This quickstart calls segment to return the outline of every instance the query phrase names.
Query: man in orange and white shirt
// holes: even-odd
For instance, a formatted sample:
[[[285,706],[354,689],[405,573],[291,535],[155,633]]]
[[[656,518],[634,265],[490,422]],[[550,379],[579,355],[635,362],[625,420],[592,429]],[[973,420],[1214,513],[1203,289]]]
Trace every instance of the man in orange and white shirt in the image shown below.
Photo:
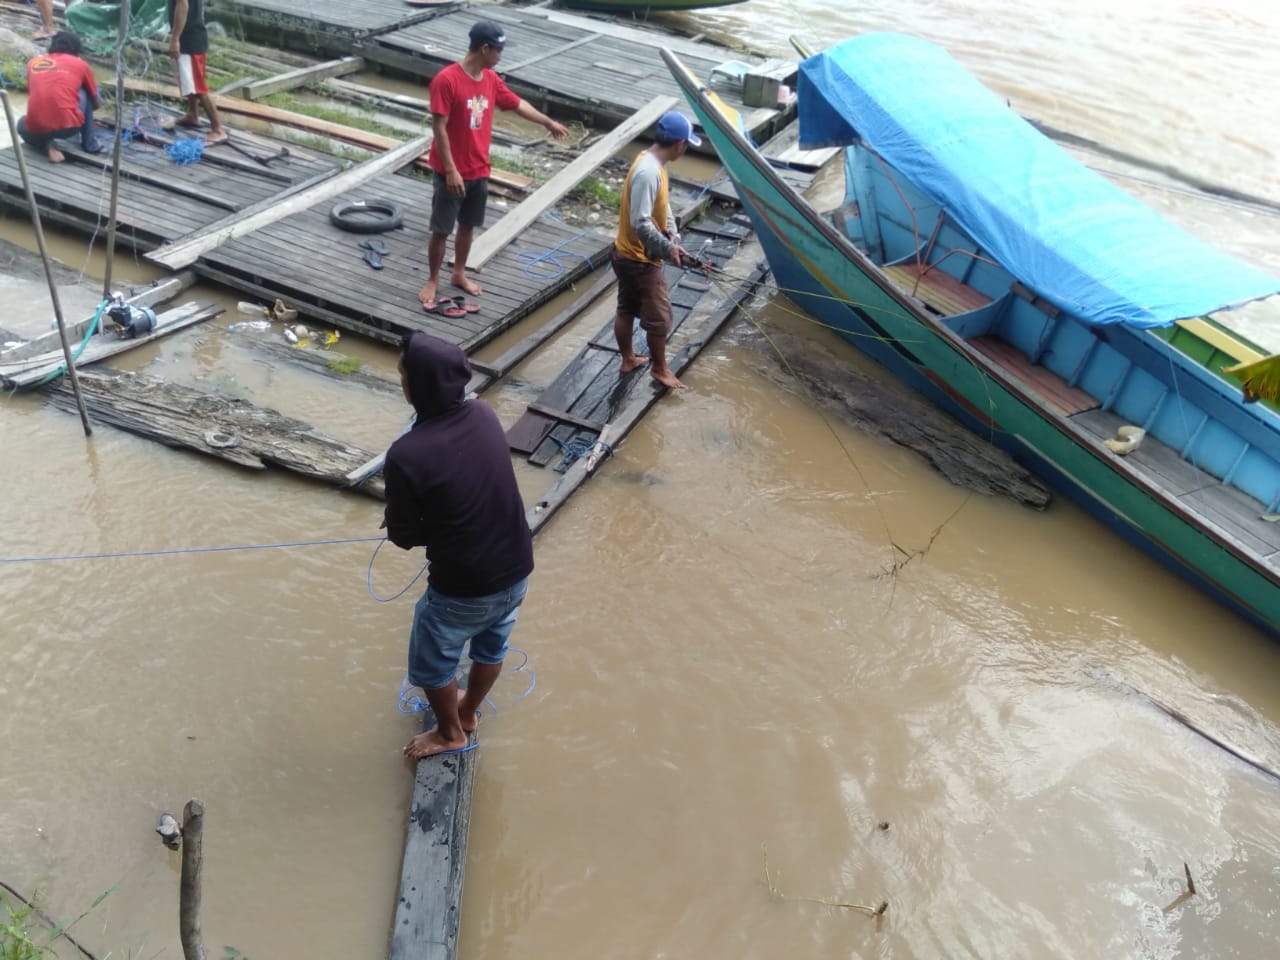
[[[17,123],[18,133],[25,142],[44,153],[52,163],[62,162],[66,157],[54,144],[55,140],[79,136],[82,149],[94,154],[105,149],[94,135],[93,110],[101,105],[95,78],[88,64],[80,58],[81,46],[76,34],[61,30],[51,38],[48,54],[33,57],[27,65],[28,100],[26,113]]]

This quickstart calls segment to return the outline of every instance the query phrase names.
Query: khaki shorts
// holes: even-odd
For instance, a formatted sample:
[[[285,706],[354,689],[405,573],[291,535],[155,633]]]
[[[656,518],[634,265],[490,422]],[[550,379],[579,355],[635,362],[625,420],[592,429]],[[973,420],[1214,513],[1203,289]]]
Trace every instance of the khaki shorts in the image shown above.
[[[664,335],[670,335],[673,323],[669,291],[662,264],[627,259],[619,256],[615,247],[611,252],[611,264],[618,278],[617,309],[619,314],[639,318],[644,332]]]

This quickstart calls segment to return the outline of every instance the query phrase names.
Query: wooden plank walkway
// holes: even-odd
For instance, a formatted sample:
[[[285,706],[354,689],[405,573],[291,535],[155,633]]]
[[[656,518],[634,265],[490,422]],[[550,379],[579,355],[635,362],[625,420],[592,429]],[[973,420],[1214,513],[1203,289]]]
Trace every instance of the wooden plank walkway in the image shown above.
[[[443,11],[465,6],[462,2],[415,6],[399,0],[310,0],[302,4],[294,0],[209,0],[206,7],[207,18],[221,22],[233,31],[275,46],[288,39],[287,49],[305,47],[314,51],[341,54],[349,53],[354,40],[374,34],[389,31],[437,16]]]
[[[630,399],[637,385],[651,380],[642,370],[624,377],[618,373],[619,360],[611,318],[506,433],[512,451],[527,454],[531,463],[542,467],[554,461],[567,468],[574,455],[566,451],[580,451],[597,439],[604,424],[610,423]],[[682,239],[686,248],[721,268],[731,258],[751,231],[740,214],[728,219],[723,213],[704,218],[685,228]],[[700,272],[678,268],[669,264],[664,269],[671,294],[674,336],[704,297],[715,288]],[[637,352],[647,352],[643,334],[637,331],[635,339]]]
[[[487,6],[481,11],[470,8],[443,13],[430,20],[370,38],[359,46],[358,53],[366,59],[427,80],[466,53],[470,26],[482,15],[502,25],[509,39],[498,71],[513,90],[552,115],[578,115],[594,126],[614,126],[658,96],[673,96],[683,102],[680,90],[659,56],[659,47],[676,39],[644,30],[606,25],[587,18],[560,14],[552,21],[539,11]],[[746,108],[737,94],[719,91],[727,103],[743,112],[744,123],[755,138],[765,139],[781,127],[787,113],[776,108]],[[683,43],[680,57],[698,76],[707,77],[713,68],[730,59],[756,60],[714,45]]]
[[[143,253],[221,219],[230,213],[285,192],[290,186],[339,169],[336,158],[299,151],[263,166],[243,158],[227,146],[214,147],[198,162],[179,166],[170,160],[161,146],[132,141],[123,149],[118,209],[118,242]],[[55,167],[27,148],[27,167],[42,218],[88,233],[104,230],[110,178],[106,155],[91,156],[74,149],[66,150],[69,160]],[[25,212],[27,204],[12,146],[0,151],[0,203]],[[284,148],[284,141],[271,141]]]
[[[386,174],[371,181],[355,191],[306,209],[206,253],[195,265],[196,272],[269,302],[279,297],[311,318],[392,343],[415,329],[441,336],[469,351],[485,343],[604,261],[613,235],[579,230],[546,217],[532,224],[474,275],[485,291],[473,300],[481,311],[454,319],[424,312],[416,297],[427,277],[426,260],[432,189],[430,181],[407,174]],[[332,205],[350,200],[384,198],[398,204],[404,212],[404,227],[368,238],[381,240],[389,252],[381,270],[374,270],[363,260],[362,235],[342,231],[328,221]],[[493,226],[505,212],[491,200],[487,211],[485,230]],[[441,295],[461,294],[447,283],[447,266],[440,290]]]
[[[451,756],[427,758],[416,764],[413,798],[410,806],[401,880],[391,938],[390,960],[456,960],[471,802],[478,750]],[[617,376],[617,349],[612,347],[612,321],[578,354],[542,397],[562,394],[573,408],[612,418],[611,444],[620,441],[666,391],[644,375]],[[765,274],[761,267],[727,297],[693,273],[672,268],[673,304],[679,323],[686,326],[686,342],[668,361],[678,375],[733,315]],[[722,213],[684,228],[685,246],[719,265],[730,259],[748,230],[741,219],[726,219]],[[586,459],[580,459],[528,508],[526,517],[535,536],[590,474]],[[692,308],[708,295],[721,302],[690,323]],[[599,281],[582,299],[593,300],[609,285]],[[434,723],[428,713],[423,726]]]

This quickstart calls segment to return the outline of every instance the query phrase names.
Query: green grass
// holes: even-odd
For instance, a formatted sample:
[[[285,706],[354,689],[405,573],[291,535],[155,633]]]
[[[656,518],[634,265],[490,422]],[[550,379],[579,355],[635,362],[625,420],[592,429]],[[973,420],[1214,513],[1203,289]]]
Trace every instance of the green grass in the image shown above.
[[[43,960],[55,956],[51,948],[54,943],[65,936],[72,927],[96,908],[116,888],[111,888],[99,896],[88,908],[72,921],[56,924],[48,934],[47,941],[39,942],[32,930],[33,922],[46,920],[34,905],[25,903],[15,908],[6,894],[0,889],[0,905],[4,915],[0,922],[0,960]]]
[[[13,55],[0,56],[0,85],[9,90],[26,91],[27,87],[26,78],[26,60]]]
[[[330,370],[340,374],[346,375],[354,373],[360,369],[362,365],[361,361],[357,358],[345,356],[335,356],[328,359],[327,364]]]
[[[604,208],[616,210],[620,206],[622,193],[596,177],[587,177],[572,191],[573,195],[600,203]]]
[[[323,104],[313,103],[301,100],[287,92],[277,92],[262,98],[259,102],[285,110],[400,140],[405,138],[405,132],[399,128],[383,123],[360,113],[347,111]]]

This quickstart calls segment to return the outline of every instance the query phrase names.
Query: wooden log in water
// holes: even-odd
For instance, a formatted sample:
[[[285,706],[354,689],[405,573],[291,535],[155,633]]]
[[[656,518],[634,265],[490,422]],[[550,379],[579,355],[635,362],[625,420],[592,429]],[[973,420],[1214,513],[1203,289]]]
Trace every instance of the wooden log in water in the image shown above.
[[[107,370],[81,372],[81,384],[95,420],[176,447],[191,450],[259,471],[274,466],[336,485],[346,485],[346,474],[370,458],[371,452],[316,432],[309,424],[243,400],[207,393],[142,374]],[[64,409],[72,409],[69,387],[61,382],[48,389],[54,404]],[[383,496],[381,477],[376,477],[356,489],[377,499]]]
[[[845,421],[915,451],[952,483],[988,495],[1004,496],[1040,511],[1052,500],[1049,488],[996,446],[979,437],[935,406],[902,388],[862,375],[856,366],[823,349],[818,343],[797,336],[770,330],[772,346],[761,340],[761,352],[769,361],[767,369],[773,378],[788,384],[797,376],[806,392]]]

